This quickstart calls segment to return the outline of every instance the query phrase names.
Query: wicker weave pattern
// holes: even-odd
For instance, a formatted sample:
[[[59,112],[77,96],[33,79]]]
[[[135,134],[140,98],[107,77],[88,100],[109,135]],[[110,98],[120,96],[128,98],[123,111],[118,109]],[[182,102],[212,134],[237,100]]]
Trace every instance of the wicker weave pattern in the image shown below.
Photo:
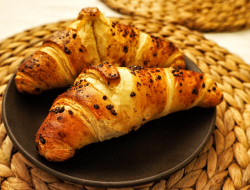
[[[198,31],[207,32],[234,31],[239,30],[250,27],[250,2],[247,0],[191,0],[193,1],[187,0],[143,0],[101,0],[104,2],[110,7],[115,10],[121,13],[133,16],[140,16],[146,18],[154,19],[166,24],[167,23],[179,24]]]
[[[152,23],[145,19],[136,20],[132,18],[121,19],[113,18],[117,22],[121,22],[125,24],[130,24],[152,35],[165,38],[175,43],[185,55],[198,65],[201,70],[215,80],[224,93],[225,100],[217,107],[217,112],[216,127],[209,141],[198,157],[184,168],[172,175],[167,179],[137,187],[124,188],[127,190],[142,189],[147,190],[151,189],[155,190],[162,189],[184,189],[188,190],[197,189],[238,189],[245,190],[250,188],[250,151],[249,147],[250,143],[250,66],[246,64],[238,57],[230,53],[225,49],[218,46],[213,42],[206,39],[201,33],[190,30],[183,26],[168,24],[166,26],[160,23]],[[37,168],[23,157],[20,153],[16,151],[6,133],[3,123],[0,126],[0,175],[1,189],[5,190],[14,189],[45,189],[59,190],[84,189],[93,190],[98,188],[89,187],[73,184],[59,180]],[[62,29],[71,23],[71,21],[67,21],[39,27],[23,32],[1,42],[0,47],[0,92],[2,96],[7,84],[14,72],[22,61],[36,51],[41,45],[43,40],[58,30]]]

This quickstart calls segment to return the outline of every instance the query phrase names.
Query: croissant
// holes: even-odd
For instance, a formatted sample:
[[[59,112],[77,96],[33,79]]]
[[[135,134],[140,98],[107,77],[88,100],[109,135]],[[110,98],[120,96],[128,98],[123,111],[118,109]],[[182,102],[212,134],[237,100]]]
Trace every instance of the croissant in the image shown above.
[[[111,63],[106,62],[102,64],[91,66],[83,71],[77,78],[74,84],[65,92],[56,98],[46,118],[36,134],[35,143],[40,154],[48,160],[57,162],[66,160],[72,157],[76,151],[86,145],[100,141],[106,140],[126,134],[133,130],[137,130],[145,123],[177,111],[190,109],[195,106],[199,106],[205,108],[213,107],[219,104],[223,99],[223,94],[214,81],[203,74],[177,68],[144,68],[140,66],[118,67],[113,66]]]
[[[81,10],[77,19],[69,26],[46,39],[40,49],[34,53],[31,57],[20,65],[16,74],[15,81],[17,89],[22,93],[29,94],[39,94],[43,91],[56,88],[66,87],[72,85],[74,81],[83,69],[95,64],[102,62],[108,61],[112,63],[116,66],[127,66],[131,64],[140,66],[153,67],[166,67],[173,66],[185,68],[184,57],[173,43],[161,39],[147,34],[134,27],[115,23],[111,19],[107,18],[96,8],[86,8]]]

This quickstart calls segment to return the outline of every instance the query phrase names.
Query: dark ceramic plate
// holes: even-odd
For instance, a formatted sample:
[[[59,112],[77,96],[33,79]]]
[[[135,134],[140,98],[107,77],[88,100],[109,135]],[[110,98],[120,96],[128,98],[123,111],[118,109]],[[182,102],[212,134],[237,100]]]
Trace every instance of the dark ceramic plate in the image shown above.
[[[139,185],[163,179],[184,167],[197,156],[204,146],[213,132],[216,114],[216,108],[203,109],[201,108],[196,108],[172,114],[157,120],[151,121],[135,132],[100,143],[91,144],[79,150],[75,156],[71,159],[62,163],[57,163],[49,162],[39,155],[35,147],[34,140],[36,132],[47,115],[54,99],[66,89],[59,89],[50,91],[38,96],[22,96],[16,89],[13,77],[5,93],[3,101],[3,116],[6,129],[9,136],[17,149],[32,163],[43,170],[61,179],[71,182],[89,186],[106,187],[123,187]],[[200,72],[196,65],[186,58],[187,69]]]

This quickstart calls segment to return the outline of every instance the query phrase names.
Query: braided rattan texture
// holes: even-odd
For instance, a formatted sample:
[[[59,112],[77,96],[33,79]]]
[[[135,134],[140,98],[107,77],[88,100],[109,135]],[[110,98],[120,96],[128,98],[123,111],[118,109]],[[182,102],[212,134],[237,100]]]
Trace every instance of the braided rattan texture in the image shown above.
[[[225,99],[217,108],[217,112],[216,127],[208,143],[199,155],[192,162],[182,169],[168,178],[157,182],[148,184],[138,187],[123,188],[127,190],[141,189],[146,190],[181,189],[190,190],[195,189],[199,190],[204,189],[239,189],[243,190],[250,189],[250,151],[249,147],[250,143],[250,66],[246,64],[238,57],[218,46],[213,42],[208,40],[200,33],[179,25],[152,23],[145,19],[136,20],[132,18],[121,19],[113,18],[116,22],[121,22],[127,24],[131,24],[140,29],[150,34],[167,39],[175,43],[185,55],[189,57],[204,72],[217,82],[218,86],[222,89]],[[69,183],[60,180],[48,174],[36,167],[28,161],[15,149],[6,132],[2,122],[0,128],[0,184],[2,190],[17,189],[44,189],[61,190],[84,189],[93,190],[98,188],[88,187]],[[3,95],[8,82],[20,63],[40,47],[42,40],[68,25],[72,21],[66,21],[53,24],[46,25],[25,31],[5,40],[0,43],[0,94]]]
[[[235,31],[250,27],[250,0],[191,0],[193,1],[188,0],[101,0],[113,9],[121,13],[128,15],[135,16],[139,16],[150,19],[157,20],[158,22],[167,23],[179,24],[198,31],[207,32]]]

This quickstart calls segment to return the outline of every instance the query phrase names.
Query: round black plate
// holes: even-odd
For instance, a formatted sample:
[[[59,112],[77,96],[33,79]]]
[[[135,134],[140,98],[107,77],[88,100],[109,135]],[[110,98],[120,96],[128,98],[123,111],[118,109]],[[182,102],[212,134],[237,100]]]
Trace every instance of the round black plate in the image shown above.
[[[85,147],[78,151],[74,157],[62,163],[54,163],[48,161],[38,154],[34,142],[36,132],[47,115],[54,99],[66,89],[60,89],[49,91],[39,96],[26,96],[22,95],[16,90],[14,78],[12,78],[5,93],[3,101],[3,117],[6,129],[9,136],[17,149],[32,163],[43,170],[63,180],[88,186],[105,187],[126,187],[139,185],[163,179],[181,169],[196,157],[205,145],[213,131],[215,122],[216,112],[215,108],[204,109],[200,108],[193,108],[187,111],[178,112],[148,123],[138,130],[127,135],[99,143],[92,144]],[[186,58],[187,69],[200,72],[196,65]]]

